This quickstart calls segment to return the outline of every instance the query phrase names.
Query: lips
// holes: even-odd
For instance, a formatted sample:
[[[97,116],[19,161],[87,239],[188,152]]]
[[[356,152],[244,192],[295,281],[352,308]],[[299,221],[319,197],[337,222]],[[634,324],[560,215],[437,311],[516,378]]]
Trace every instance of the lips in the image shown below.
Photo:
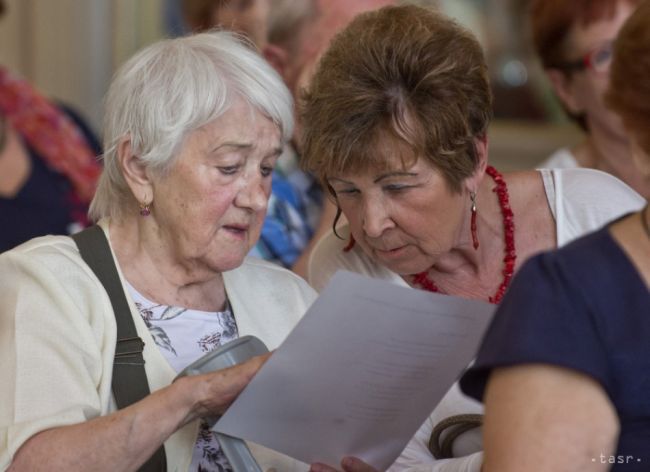
[[[224,225],[224,229],[225,228],[238,231],[247,231],[249,227],[248,225],[238,225],[234,224],[232,225]]]
[[[226,225],[222,226],[222,228],[234,234],[241,235],[245,233],[249,230],[250,226],[249,225],[239,224],[229,224],[231,225]]]
[[[370,245],[371,248],[376,251],[383,252],[392,252],[401,249],[406,246],[406,244],[402,244],[400,245],[394,245],[390,248],[386,248],[379,246]]]
[[[405,245],[388,249],[384,249],[374,248],[375,253],[380,257],[385,259],[390,258],[400,257],[403,253],[403,252],[406,247]]]

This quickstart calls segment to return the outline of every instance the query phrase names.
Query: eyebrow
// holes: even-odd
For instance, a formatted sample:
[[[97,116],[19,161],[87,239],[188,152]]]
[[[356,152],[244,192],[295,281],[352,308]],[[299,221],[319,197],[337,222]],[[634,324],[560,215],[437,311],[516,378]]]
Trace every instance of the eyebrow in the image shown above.
[[[219,144],[212,149],[212,153],[213,152],[217,151],[223,148],[248,149],[253,147],[252,143],[230,142],[225,142]]]
[[[414,172],[406,172],[394,171],[396,172],[391,172],[381,175],[375,179],[374,179],[373,183],[378,183],[386,179],[393,177],[413,177],[419,175]],[[354,183],[341,178],[334,177],[327,178],[328,182],[337,181],[346,184],[354,185]]]
[[[404,172],[394,171],[396,172],[391,172],[384,174],[383,174],[378,177],[372,182],[377,183],[378,183],[383,180],[393,177],[412,177],[417,176],[417,173],[413,172]]]
[[[213,148],[211,152],[215,152],[223,148],[233,148],[237,150],[244,149],[249,149],[253,148],[253,143],[229,142],[225,142],[220,144]],[[283,151],[283,147],[275,147],[264,157],[276,157],[281,155]]]
[[[328,182],[335,181],[337,181],[341,183],[348,184],[352,185],[353,183],[340,178],[335,177],[331,177],[327,179]]]
[[[281,147],[276,147],[278,148],[273,148],[271,152],[266,156],[264,157],[279,157],[283,152],[283,148]]]

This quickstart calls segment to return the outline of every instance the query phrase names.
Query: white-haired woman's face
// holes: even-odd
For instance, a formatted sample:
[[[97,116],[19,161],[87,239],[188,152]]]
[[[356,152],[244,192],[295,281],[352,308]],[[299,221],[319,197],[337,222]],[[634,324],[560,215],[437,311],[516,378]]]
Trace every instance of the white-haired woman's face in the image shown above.
[[[225,114],[189,135],[169,173],[154,181],[153,214],[167,248],[180,263],[187,268],[220,272],[238,267],[259,237],[271,190],[272,171],[281,152],[281,133],[277,125],[242,101],[238,99]]]

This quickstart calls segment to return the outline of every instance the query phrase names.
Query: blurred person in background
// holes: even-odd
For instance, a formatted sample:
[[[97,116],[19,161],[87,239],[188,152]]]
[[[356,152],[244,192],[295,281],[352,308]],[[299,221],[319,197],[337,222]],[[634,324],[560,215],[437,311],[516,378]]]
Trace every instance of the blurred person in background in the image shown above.
[[[260,50],[266,45],[268,38],[268,19],[271,7],[270,0],[182,0],[182,10],[186,26],[192,31],[204,31],[218,26],[246,35]]]
[[[270,0],[272,4],[269,32],[269,43],[263,54],[282,76],[293,95],[296,104],[308,86],[320,58],[337,32],[341,31],[357,14],[395,3],[393,0]],[[292,142],[294,152],[281,157],[280,163],[291,182],[299,189],[305,200],[309,224],[313,232],[308,244],[294,264],[293,270],[306,278],[309,257],[318,240],[329,231],[336,214],[336,206],[323,196],[322,188],[317,180],[312,174],[301,171],[298,165],[301,153],[301,121],[299,113],[296,113],[296,125]]]
[[[559,250],[542,254],[528,261],[517,275],[496,314],[474,364],[460,381],[462,389],[472,396],[485,401],[484,472],[589,471],[648,471],[650,460],[650,272],[650,209],[647,204],[643,210],[631,213]],[[632,145],[634,162],[640,175],[650,178],[650,0],[644,0],[623,26],[615,42],[609,87],[604,100],[621,118]]]
[[[99,143],[91,130],[79,115],[69,108],[56,103],[44,96],[26,81],[0,65],[0,229],[0,253],[37,236],[51,234],[72,234],[87,224],[86,215],[101,169],[96,157],[101,152]],[[5,4],[0,0],[0,16],[4,14]]]
[[[629,141],[626,136],[619,117],[606,106],[603,97],[609,81],[609,71],[612,55],[612,44],[624,22],[635,9],[639,0],[533,0],[530,9],[530,17],[534,46],[556,94],[571,118],[575,120],[585,133],[585,139],[573,149],[561,148],[537,167],[542,168],[590,167],[607,172],[621,179],[646,198],[650,198],[650,179],[638,173],[632,159]],[[627,87],[637,87],[633,82]]]
[[[441,13],[412,6],[388,7],[358,16],[345,30],[335,37],[320,61],[303,103],[303,162],[331,192],[331,197],[348,222],[327,234],[315,247],[309,265],[309,282],[320,291],[338,270],[347,270],[402,286],[499,303],[512,278],[526,259],[541,251],[561,246],[619,216],[642,207],[646,202],[628,186],[609,174],[591,169],[547,169],[503,174],[489,164],[487,131],[492,115],[492,99],[483,49],[470,32]],[[455,383],[389,470],[478,471],[482,462],[480,430],[465,422],[466,414],[481,414],[481,404],[462,394]],[[433,434],[441,423],[464,428],[453,442]]]

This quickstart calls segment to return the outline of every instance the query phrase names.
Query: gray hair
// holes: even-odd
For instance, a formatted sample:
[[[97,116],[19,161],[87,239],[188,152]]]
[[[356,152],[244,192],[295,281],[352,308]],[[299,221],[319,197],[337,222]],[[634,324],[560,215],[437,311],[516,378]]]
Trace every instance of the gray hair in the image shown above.
[[[253,50],[253,46],[241,36],[228,31],[212,31],[204,33],[160,41],[143,49],[121,66],[114,77],[105,99],[106,109],[104,121],[104,167],[95,196],[90,207],[89,215],[94,221],[103,217],[120,218],[132,195],[120,169],[117,153],[118,144],[125,136],[130,138],[132,152],[149,168],[161,174],[169,170],[180,150],[187,135],[224,114],[237,96],[273,121],[281,129],[283,144],[290,139],[293,129],[293,105],[291,95],[280,77],[268,63]]]

